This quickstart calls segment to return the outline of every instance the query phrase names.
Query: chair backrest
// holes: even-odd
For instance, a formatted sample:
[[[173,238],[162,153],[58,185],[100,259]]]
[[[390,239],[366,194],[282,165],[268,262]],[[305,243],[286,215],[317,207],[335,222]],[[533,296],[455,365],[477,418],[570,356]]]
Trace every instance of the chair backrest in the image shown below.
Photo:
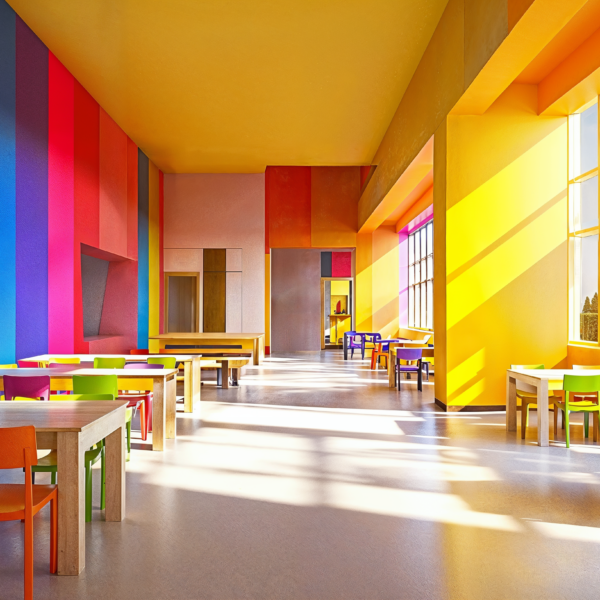
[[[380,340],[381,340],[381,334],[379,333],[364,333],[365,342],[370,343],[374,343]]]
[[[152,364],[141,362],[131,362],[125,364],[124,368],[127,369],[164,369],[164,365],[160,364]]]
[[[48,362],[50,363],[73,364],[80,364],[82,360],[78,357],[51,357]]]
[[[396,352],[397,359],[401,360],[410,361],[414,361],[418,360],[422,358],[422,349],[404,348],[398,348]]]
[[[46,375],[42,376],[18,376],[6,375],[3,377],[4,383],[4,392],[6,400],[12,400],[15,396],[19,396],[31,398],[38,398],[45,401],[49,401],[50,385],[50,377]]]
[[[34,361],[30,361],[18,360],[18,364],[19,368],[39,368],[39,363]]]
[[[600,392],[600,375],[592,375],[588,376],[584,375],[569,375],[565,374],[563,381],[563,390],[571,392]]]
[[[172,369],[176,368],[176,361],[175,357],[151,357],[147,359],[147,364],[158,364],[163,365],[164,368],[168,369]]]
[[[73,394],[110,394],[114,398],[118,397],[118,381],[116,375],[73,375]]]
[[[107,400],[115,400],[114,396],[111,394],[51,394],[50,397],[50,401],[82,401]]]
[[[15,364],[0,364],[0,369],[17,369],[19,365]]]
[[[514,370],[517,369],[530,370],[539,369],[543,370],[545,368],[544,364],[532,364],[520,365],[512,364],[510,368]]]
[[[30,425],[21,427],[0,428],[0,469],[6,469],[23,468],[26,466],[25,453],[25,449],[29,449],[29,465],[37,465],[37,448],[35,427]]]
[[[94,357],[94,368],[107,369],[123,369],[126,363],[126,359],[122,357]]]
[[[149,355],[149,350],[147,349],[131,349],[130,352],[131,355]]]

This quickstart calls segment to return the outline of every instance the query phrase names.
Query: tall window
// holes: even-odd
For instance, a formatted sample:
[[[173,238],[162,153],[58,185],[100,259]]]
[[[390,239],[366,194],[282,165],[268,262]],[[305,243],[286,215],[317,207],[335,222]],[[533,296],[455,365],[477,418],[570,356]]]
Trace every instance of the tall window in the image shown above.
[[[599,233],[598,210],[598,102],[580,112],[569,116],[569,307],[570,315],[569,334],[572,341],[598,342],[598,247]]]
[[[409,312],[408,323],[409,327],[433,330],[433,222],[430,222],[409,236]]]

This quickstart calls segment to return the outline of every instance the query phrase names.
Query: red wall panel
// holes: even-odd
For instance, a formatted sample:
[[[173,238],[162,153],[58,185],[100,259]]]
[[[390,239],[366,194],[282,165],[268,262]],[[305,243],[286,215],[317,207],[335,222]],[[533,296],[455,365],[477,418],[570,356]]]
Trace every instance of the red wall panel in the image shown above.
[[[108,114],[100,107],[99,120],[99,236],[100,248],[121,256],[127,256],[128,211],[127,168],[127,136]]]
[[[127,141],[127,257],[137,260],[138,250],[137,242],[138,228],[138,166],[138,149],[135,143],[128,138]]]
[[[265,175],[265,190],[269,213],[269,243],[271,248],[309,248],[311,244],[311,167],[267,167]]]

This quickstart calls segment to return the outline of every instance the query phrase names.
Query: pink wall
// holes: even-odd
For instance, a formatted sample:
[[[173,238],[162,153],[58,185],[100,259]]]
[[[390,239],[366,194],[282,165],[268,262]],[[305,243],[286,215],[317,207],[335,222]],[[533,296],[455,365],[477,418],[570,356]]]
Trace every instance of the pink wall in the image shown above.
[[[165,271],[169,271],[169,260],[177,262],[179,253],[175,249],[242,248],[242,332],[264,332],[264,314],[265,180],[264,174],[164,174],[164,229]]]

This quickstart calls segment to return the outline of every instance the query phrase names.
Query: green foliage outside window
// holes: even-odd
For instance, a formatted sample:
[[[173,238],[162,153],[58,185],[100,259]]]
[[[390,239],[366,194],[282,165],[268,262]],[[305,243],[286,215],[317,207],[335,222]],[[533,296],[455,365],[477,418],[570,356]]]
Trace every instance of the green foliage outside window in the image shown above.
[[[580,315],[580,339],[584,341],[598,341],[598,293],[595,294],[590,302],[589,297],[586,297],[582,311]]]

